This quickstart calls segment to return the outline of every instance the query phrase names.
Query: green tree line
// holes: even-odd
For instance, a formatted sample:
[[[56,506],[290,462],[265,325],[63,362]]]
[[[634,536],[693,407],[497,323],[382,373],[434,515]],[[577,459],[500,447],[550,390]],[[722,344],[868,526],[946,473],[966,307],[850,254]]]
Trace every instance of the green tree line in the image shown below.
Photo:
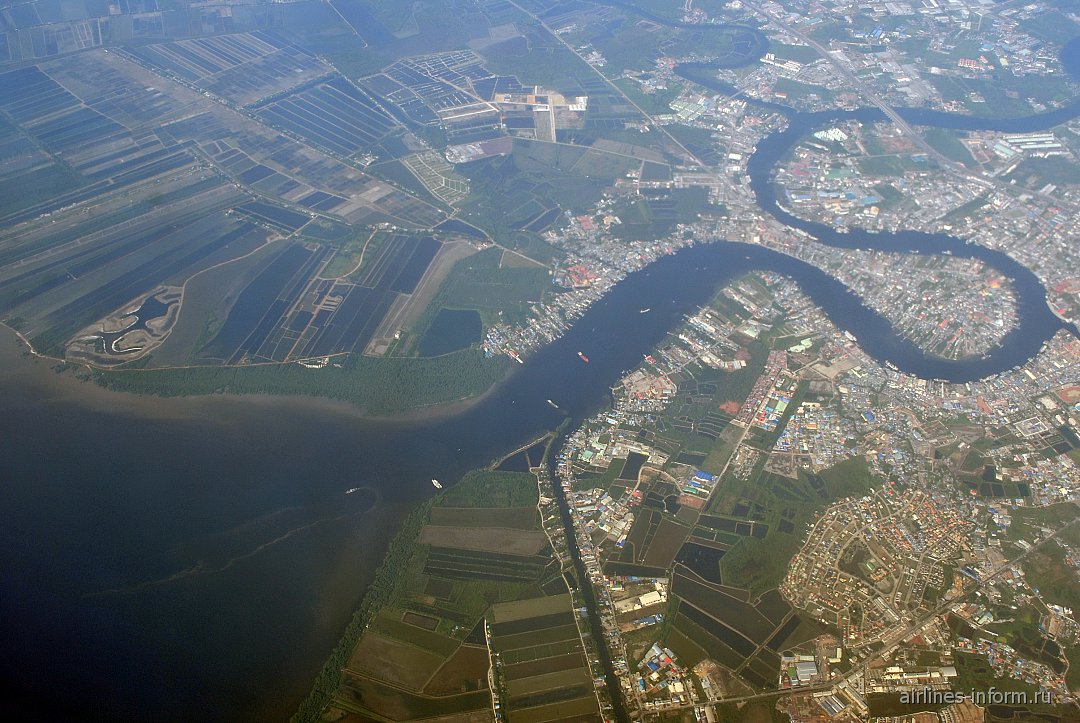
[[[479,349],[467,349],[438,357],[428,358],[376,358],[350,355],[339,367],[331,365],[321,369],[309,369],[297,364],[149,369],[98,370],[93,374],[95,382],[110,390],[164,396],[185,396],[227,393],[319,396],[354,403],[369,414],[391,414],[419,407],[454,401],[484,393],[506,373],[509,363],[505,356],[487,360]]]
[[[291,719],[291,723],[315,723],[320,720],[322,712],[333,699],[341,684],[344,669],[365,628],[375,614],[394,598],[396,587],[404,581],[413,548],[422,528],[429,518],[431,508],[437,498],[430,498],[410,513],[391,542],[387,553],[375,574],[374,580],[364,598],[314,682],[312,690]]]

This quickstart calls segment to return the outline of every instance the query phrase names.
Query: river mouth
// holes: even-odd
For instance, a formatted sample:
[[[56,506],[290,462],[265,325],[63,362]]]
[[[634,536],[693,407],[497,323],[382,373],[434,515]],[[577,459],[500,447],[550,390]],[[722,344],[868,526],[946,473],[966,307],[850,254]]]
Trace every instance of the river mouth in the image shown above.
[[[153,709],[160,720],[263,720],[289,717],[361,598],[401,517],[432,492],[431,477],[450,483],[570,417],[573,427],[608,401],[608,387],[722,285],[751,270],[771,270],[792,277],[842,330],[850,331],[871,356],[917,376],[960,382],[984,378],[1028,361],[1062,325],[1045,306],[1045,291],[1029,270],[1016,268],[1021,324],[986,358],[954,362],[926,357],[835,279],[803,262],[760,247],[721,241],[685,249],[629,277],[589,311],[563,338],[539,351],[507,382],[456,416],[389,424],[367,421],[296,400],[142,399],[103,392],[51,373],[46,363],[22,360],[9,336],[0,343],[0,454],[10,475],[0,491],[0,634],[19,655],[1,662],[4,680],[25,696],[28,709],[61,718],[139,718]],[[849,238],[851,243],[888,243],[937,253],[952,238],[900,233],[890,238]],[[376,490],[374,497],[346,491],[356,487]],[[771,170],[762,154],[761,172]]]

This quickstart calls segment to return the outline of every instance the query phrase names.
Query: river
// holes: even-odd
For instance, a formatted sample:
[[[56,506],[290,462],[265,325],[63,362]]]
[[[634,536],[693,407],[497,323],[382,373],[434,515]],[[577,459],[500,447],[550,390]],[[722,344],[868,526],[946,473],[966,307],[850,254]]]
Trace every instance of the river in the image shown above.
[[[0,634],[8,653],[0,663],[8,710],[55,719],[283,720],[294,710],[362,596],[389,537],[407,510],[431,492],[430,477],[451,482],[571,416],[571,428],[608,401],[608,388],[689,313],[707,301],[721,285],[755,268],[787,274],[871,355],[920,376],[966,381],[1009,368],[1032,357],[1062,323],[1047,311],[1041,287],[1031,286],[1022,266],[1015,270],[1022,323],[988,358],[953,362],[927,358],[837,281],[801,261],[758,247],[720,242],[684,249],[627,278],[588,311],[563,338],[538,352],[483,400],[457,415],[406,422],[373,422],[340,405],[314,400],[218,397],[162,400],[109,393],[50,370],[47,363],[25,357],[7,335],[0,342],[0,454],[5,472],[0,492]],[[954,244],[945,237],[826,234],[825,242],[898,250],[906,244]],[[760,153],[782,153],[782,137]],[[763,207],[770,211],[767,186],[759,187]],[[999,269],[1009,258],[987,257]]]

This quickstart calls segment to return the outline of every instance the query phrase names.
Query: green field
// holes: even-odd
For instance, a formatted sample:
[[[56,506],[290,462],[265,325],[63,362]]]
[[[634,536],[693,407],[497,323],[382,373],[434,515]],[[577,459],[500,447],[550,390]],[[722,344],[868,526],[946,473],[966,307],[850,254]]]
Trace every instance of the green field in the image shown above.
[[[535,476],[523,473],[492,471],[479,471],[470,473],[467,484],[459,484],[445,492],[440,505],[450,508],[519,508],[527,505],[535,508],[538,493]]]
[[[1046,602],[1061,605],[1076,610],[1080,609],[1080,587],[1077,583],[1076,569],[1067,561],[1065,549],[1055,542],[1048,542],[1039,547],[1024,560],[1023,567],[1028,582],[1039,590],[1042,597]]]
[[[923,134],[928,144],[948,158],[968,166],[976,165],[974,160],[967,148],[961,141],[956,131],[942,128],[927,128]]]
[[[1080,184],[1080,168],[1072,161],[1064,157],[1049,157],[1045,158],[1030,158],[1021,162],[1006,178],[1010,180],[1014,180],[1036,190],[1047,184],[1064,185],[1075,185]]]

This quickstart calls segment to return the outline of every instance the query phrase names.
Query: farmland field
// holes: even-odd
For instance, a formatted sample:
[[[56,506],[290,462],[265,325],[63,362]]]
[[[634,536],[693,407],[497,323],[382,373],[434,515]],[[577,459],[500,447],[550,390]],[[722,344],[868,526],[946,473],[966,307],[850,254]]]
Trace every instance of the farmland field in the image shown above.
[[[494,552],[518,555],[536,555],[548,542],[547,536],[541,531],[530,532],[505,528],[488,527],[476,528],[427,525],[421,533],[420,542],[424,544],[470,550]]]
[[[427,695],[448,695],[487,687],[487,676],[489,661],[487,649],[463,645],[443,665],[431,678],[424,689]]]
[[[535,528],[538,513],[535,507],[510,507],[493,509],[487,508],[438,506],[432,510],[431,521],[433,525],[464,526],[476,528],[501,527],[526,530]]]
[[[280,96],[261,106],[257,112],[259,116],[270,124],[292,132],[317,146],[343,156],[350,156],[369,151],[399,126],[395,119],[369,96],[343,78],[336,77],[314,87],[306,87],[284,96]]]
[[[656,531],[647,549],[643,562],[646,566],[665,567],[670,567],[689,532],[688,528],[677,523],[671,517],[664,517]]]
[[[334,709],[394,720],[461,714],[473,719],[492,709],[488,686],[489,651],[486,645],[485,624],[491,625],[493,649],[512,670],[515,695],[531,706],[556,702],[553,688],[569,683],[591,693],[592,683],[583,656],[570,597],[543,530],[539,529],[537,478],[530,474],[476,471],[435,499],[408,541],[407,562],[403,562],[387,600],[375,614],[353,650],[345,675],[332,703]]]
[[[486,690],[437,697],[407,692],[371,677],[361,676],[346,672],[341,688],[334,702],[341,709],[357,712],[370,711],[391,720],[407,721],[441,715],[447,715],[482,709],[490,710],[490,696]]]
[[[494,605],[490,616],[493,646],[505,664],[499,679],[500,692],[506,704],[508,713],[515,720],[552,720],[564,716],[595,715],[597,703],[590,673],[579,651],[581,644],[569,595],[550,596]]]
[[[332,253],[334,240],[321,231],[335,224],[394,219],[416,229],[438,224],[444,212],[314,149],[288,139],[224,103],[251,104],[266,115],[282,108],[309,112],[291,132],[339,156],[357,153],[384,141],[400,126],[378,104],[312,55],[272,32],[255,32],[138,46],[119,53],[90,52],[77,64],[52,61],[0,74],[0,154],[6,161],[0,184],[18,182],[29,190],[18,204],[0,208],[6,229],[22,223],[17,236],[0,235],[0,317],[46,352],[115,364],[153,354],[153,347],[137,347],[109,360],[93,334],[123,307],[161,287],[180,288],[203,271],[239,259],[276,238],[290,237],[311,225],[311,243],[290,245],[236,296],[210,306],[188,296],[178,313],[213,306],[201,319],[169,317],[184,329],[201,328],[203,332],[184,336],[200,348],[177,349],[173,343],[164,358],[232,364],[361,351],[398,295],[411,293],[440,246],[434,238],[405,233],[385,244],[359,282],[320,286],[315,276]],[[331,136],[315,117],[336,119],[344,136]],[[167,344],[169,328],[156,343]],[[182,83],[206,89],[201,95]]]
[[[348,665],[348,670],[365,675],[377,675],[383,680],[417,690],[423,687],[443,662],[443,658],[437,654],[413,647],[371,631],[367,631],[362,638]]]

